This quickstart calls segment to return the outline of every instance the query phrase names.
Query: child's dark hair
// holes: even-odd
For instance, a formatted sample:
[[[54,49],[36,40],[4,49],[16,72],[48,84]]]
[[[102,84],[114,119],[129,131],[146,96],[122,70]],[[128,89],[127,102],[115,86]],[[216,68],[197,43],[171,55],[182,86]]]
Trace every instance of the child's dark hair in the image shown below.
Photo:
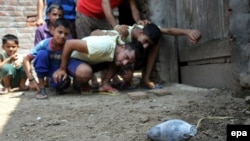
[[[17,36],[16,36],[12,34],[5,34],[7,35],[3,36],[2,40],[2,44],[8,43],[6,42],[8,41],[14,41],[18,46],[19,42]]]
[[[62,26],[66,28],[70,28],[70,24],[69,21],[63,18],[58,18],[55,22],[54,27],[57,28],[58,26]]]
[[[126,49],[129,50],[134,50],[135,52],[135,60],[136,62],[140,62],[143,61],[144,51],[144,49],[142,45],[139,41],[135,41],[135,42],[126,43],[125,46]]]
[[[159,41],[161,37],[161,32],[158,26],[153,23],[148,23],[150,24],[145,25],[143,29],[143,33],[147,36],[152,40],[154,44],[158,44]]]
[[[57,4],[52,4],[48,7],[50,8],[47,8],[46,12],[47,16],[53,9],[57,9],[63,11],[64,14],[64,10],[62,6]]]

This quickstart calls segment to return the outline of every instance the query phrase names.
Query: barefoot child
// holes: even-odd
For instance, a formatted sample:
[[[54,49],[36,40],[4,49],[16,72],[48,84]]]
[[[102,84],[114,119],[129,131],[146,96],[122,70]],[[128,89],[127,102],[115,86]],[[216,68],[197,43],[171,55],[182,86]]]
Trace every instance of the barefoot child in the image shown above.
[[[60,18],[56,20],[54,29],[52,32],[54,36],[52,38],[48,38],[38,43],[24,59],[24,66],[26,74],[30,82],[30,87],[35,87],[38,91],[37,95],[36,96],[37,99],[44,99],[48,98],[47,94],[45,90],[44,81],[44,77],[46,77],[50,78],[50,86],[54,88],[60,92],[63,88],[68,87],[68,84],[64,86],[61,85],[66,83],[64,83],[64,82],[56,84],[54,82],[51,78],[55,70],[56,71],[60,66],[61,60],[61,56],[64,45],[70,33],[70,25],[68,21],[62,18]],[[30,63],[34,58],[34,68],[39,80],[38,85],[32,73],[31,68],[31,63]]]
[[[19,43],[18,38],[14,35],[10,34],[6,34],[2,39],[2,47],[4,51],[0,54],[0,78],[2,79],[1,82],[4,87],[1,89],[0,94],[6,94],[11,91],[12,88],[19,87],[18,89],[21,90],[26,90],[27,88],[25,85],[26,80],[27,78],[25,74],[24,67],[23,69],[22,57],[21,55],[17,53],[17,51],[19,47]]]

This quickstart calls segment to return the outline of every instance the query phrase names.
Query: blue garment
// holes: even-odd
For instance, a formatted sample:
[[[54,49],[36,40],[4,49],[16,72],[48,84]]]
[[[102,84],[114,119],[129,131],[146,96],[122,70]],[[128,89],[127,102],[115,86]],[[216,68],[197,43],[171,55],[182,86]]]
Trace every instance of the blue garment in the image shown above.
[[[46,0],[47,6],[46,13],[47,13],[51,4],[58,4],[62,6],[64,10],[64,18],[68,20],[73,20],[74,22],[76,15],[76,9],[75,11],[76,5],[75,0]],[[48,17],[45,18],[48,19]]]
[[[56,50],[52,49],[51,44],[52,38],[48,38],[46,39],[45,39],[40,42],[31,50],[30,54],[35,57],[38,53],[41,50],[45,50],[49,52],[49,61],[51,65],[52,63],[51,67],[55,67],[56,68],[60,67],[61,60],[62,50],[63,52],[63,47],[62,47],[58,50]]]
[[[48,38],[40,42],[31,50],[30,55],[33,55],[31,56],[35,57],[34,63],[34,67],[37,74],[38,78],[42,78],[46,77],[46,76],[50,78],[50,85],[55,88],[57,88],[61,85],[59,84],[55,84],[52,77],[53,73],[60,67],[62,54],[63,47],[62,46],[60,50],[53,50],[51,47],[51,42],[52,38]]]
[[[76,77],[76,70],[80,64],[88,64],[88,63],[82,60],[81,60],[74,58],[70,58],[69,62],[68,63],[67,69],[69,73],[72,77]],[[99,63],[94,65],[90,65],[91,69],[92,67],[92,72],[94,73],[99,71],[107,69],[111,62],[101,62],[103,63]]]

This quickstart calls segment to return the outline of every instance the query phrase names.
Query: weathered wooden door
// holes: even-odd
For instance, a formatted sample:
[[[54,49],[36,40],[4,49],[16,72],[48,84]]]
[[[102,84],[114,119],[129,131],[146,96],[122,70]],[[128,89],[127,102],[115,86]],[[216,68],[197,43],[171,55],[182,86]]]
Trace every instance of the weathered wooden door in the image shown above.
[[[200,30],[202,37],[199,43],[195,45],[191,44],[185,36],[180,37],[164,36],[163,42],[159,54],[159,59],[156,65],[159,74],[164,81],[169,82],[176,82],[202,87],[217,87],[215,88],[231,87],[233,82],[232,66],[231,59],[231,47],[229,43],[228,14],[228,0],[156,0],[149,1],[151,16],[151,20],[163,27],[172,27],[196,29]]]

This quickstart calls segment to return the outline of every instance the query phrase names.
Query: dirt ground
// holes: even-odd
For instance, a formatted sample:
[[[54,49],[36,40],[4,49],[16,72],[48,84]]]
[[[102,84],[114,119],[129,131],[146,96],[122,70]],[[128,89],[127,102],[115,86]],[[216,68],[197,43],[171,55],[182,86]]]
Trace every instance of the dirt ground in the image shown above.
[[[19,92],[5,95],[0,95],[0,140],[3,141],[149,141],[146,134],[149,129],[157,124],[170,119],[181,119],[186,121],[193,125],[197,125],[198,120],[204,117],[211,116],[231,116],[235,118],[231,119],[206,119],[202,121],[198,129],[197,135],[190,140],[193,141],[226,141],[226,124],[250,124],[250,114],[242,111],[248,107],[243,98],[232,97],[234,92],[228,90],[214,89],[206,89],[177,84],[170,84],[165,86],[160,90],[148,90],[139,88],[132,91],[146,92],[149,98],[133,100],[128,96],[129,91],[123,91],[118,95],[105,95],[96,93],[90,95],[74,94],[70,93],[63,95],[49,95],[49,100],[36,100],[34,96],[34,91],[28,91],[23,94]],[[156,95],[161,91],[161,95]]]

